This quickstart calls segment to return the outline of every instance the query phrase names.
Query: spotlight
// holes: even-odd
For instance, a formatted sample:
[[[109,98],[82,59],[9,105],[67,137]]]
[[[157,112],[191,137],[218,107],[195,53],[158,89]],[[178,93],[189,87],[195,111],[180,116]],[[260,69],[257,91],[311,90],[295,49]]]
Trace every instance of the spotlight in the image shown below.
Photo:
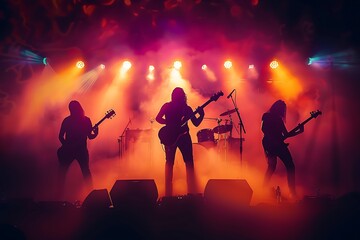
[[[203,69],[201,70],[206,70],[208,68],[206,64],[205,64],[204,65],[203,64],[201,68]]]
[[[256,67],[252,64],[251,64],[247,67],[250,69],[254,69]]]
[[[100,64],[100,68],[103,69],[105,69],[105,65],[104,64]]]
[[[276,60],[272,60],[274,61],[271,61],[270,66],[269,64],[270,68],[275,69],[279,67],[279,64]]]
[[[42,61],[44,65],[48,65],[48,62],[46,57],[44,57]]]
[[[124,68],[122,69],[129,70],[132,66],[132,65],[130,61],[124,61],[122,67]]]
[[[77,61],[76,66],[76,67],[80,69],[84,68],[85,64],[84,62],[80,60],[81,61]]]
[[[308,58],[308,65],[311,65],[313,63],[313,59],[312,58]]]
[[[225,61],[224,66],[226,69],[230,69],[232,66],[232,62],[230,60],[226,60],[228,61]]]
[[[182,67],[182,63],[179,61],[175,61],[173,65],[174,68],[178,70]]]
[[[148,68],[149,72],[151,72],[155,70],[155,67],[152,65],[151,64]]]

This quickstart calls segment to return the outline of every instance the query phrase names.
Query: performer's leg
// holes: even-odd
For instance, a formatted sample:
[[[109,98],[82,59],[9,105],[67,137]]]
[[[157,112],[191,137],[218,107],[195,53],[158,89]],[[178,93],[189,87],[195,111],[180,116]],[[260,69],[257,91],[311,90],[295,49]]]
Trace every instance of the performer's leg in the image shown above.
[[[280,153],[279,157],[283,162],[286,168],[287,172],[288,188],[289,186],[290,194],[294,197],[296,197],[295,177],[295,166],[290,152],[288,148],[287,147]]]
[[[172,196],[172,192],[173,188],[172,184],[173,174],[173,167],[175,158],[176,148],[177,147],[171,146],[172,147],[166,146],[165,147],[166,160],[165,167],[165,196]]]
[[[270,153],[269,152],[265,152],[267,161],[267,168],[263,182],[263,185],[264,187],[267,186],[270,181],[271,178],[276,168],[277,162],[277,156]]]
[[[86,183],[86,185],[89,189],[90,191],[93,187],[93,183],[92,176],[89,165],[89,154],[87,149],[81,149],[83,150],[79,151],[76,157],[79,163],[82,173],[83,176]]]
[[[180,139],[179,140],[179,148],[182,154],[186,167],[187,185],[188,189],[188,193],[193,194],[197,193],[197,186],[196,182],[194,166],[193,155],[192,143],[190,135],[185,135]]]
[[[56,196],[61,200],[64,196],[64,192],[66,176],[67,171],[71,164],[74,159],[74,157],[73,153],[69,150],[63,147],[61,147],[57,150],[57,154],[59,165],[57,176],[57,183]]]

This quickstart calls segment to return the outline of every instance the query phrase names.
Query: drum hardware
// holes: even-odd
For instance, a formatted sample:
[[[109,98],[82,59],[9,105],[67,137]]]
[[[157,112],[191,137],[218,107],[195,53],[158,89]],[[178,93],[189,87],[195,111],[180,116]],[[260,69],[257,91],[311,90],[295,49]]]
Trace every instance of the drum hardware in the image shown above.
[[[213,120],[217,121],[218,125],[222,120],[221,118],[205,118],[207,117],[203,118],[209,120]]]
[[[231,109],[233,110],[229,110],[220,114],[220,116],[224,116],[229,115],[237,111],[235,110],[237,109]]]
[[[232,127],[232,123],[231,125],[220,125],[213,128],[213,132],[218,134],[222,134],[228,132],[230,132],[231,131],[233,126]]]

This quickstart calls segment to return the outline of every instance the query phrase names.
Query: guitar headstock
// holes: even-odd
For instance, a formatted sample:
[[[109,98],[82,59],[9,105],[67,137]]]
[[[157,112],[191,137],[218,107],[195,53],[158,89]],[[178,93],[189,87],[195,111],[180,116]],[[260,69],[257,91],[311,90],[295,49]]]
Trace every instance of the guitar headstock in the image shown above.
[[[110,119],[116,115],[115,111],[112,109],[111,109],[107,111],[105,116],[106,118],[110,118]]]
[[[322,114],[323,113],[319,110],[314,111],[310,112],[310,114],[312,118],[316,118],[318,116]]]
[[[222,96],[225,94],[221,91],[218,92],[212,95],[210,99],[213,101],[217,101],[221,95]]]

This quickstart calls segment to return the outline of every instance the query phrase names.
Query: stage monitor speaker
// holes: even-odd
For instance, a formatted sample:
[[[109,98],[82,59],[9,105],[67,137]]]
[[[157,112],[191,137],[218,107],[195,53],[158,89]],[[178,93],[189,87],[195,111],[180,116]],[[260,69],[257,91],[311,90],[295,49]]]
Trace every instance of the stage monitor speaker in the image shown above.
[[[117,180],[111,189],[110,194],[113,204],[115,208],[140,207],[155,207],[158,197],[158,192],[157,187],[154,180],[150,179],[136,179],[134,180]]]
[[[107,189],[96,189],[92,191],[91,191],[89,195],[87,196],[82,204],[83,209],[84,208],[95,209],[104,209],[108,208],[112,205],[110,197]]]
[[[246,180],[242,179],[210,179],[207,183],[205,187],[204,194],[204,201],[207,203],[220,205],[230,207],[238,207],[249,206],[252,197],[253,191]]]

